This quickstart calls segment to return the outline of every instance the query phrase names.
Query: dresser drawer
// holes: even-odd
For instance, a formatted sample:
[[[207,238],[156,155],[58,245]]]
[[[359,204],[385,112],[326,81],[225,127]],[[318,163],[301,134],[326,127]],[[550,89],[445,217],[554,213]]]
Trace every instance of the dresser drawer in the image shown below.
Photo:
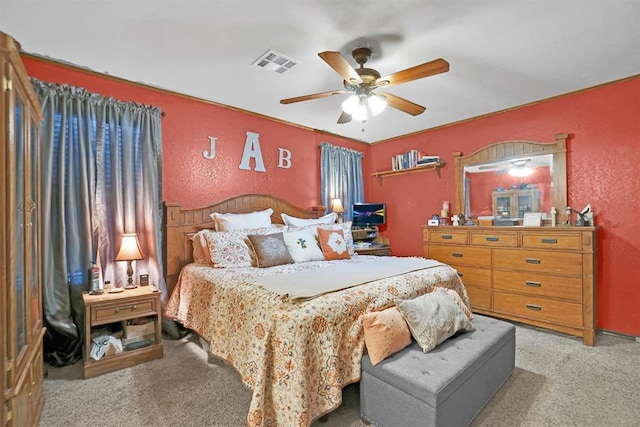
[[[499,232],[494,233],[486,232],[472,232],[470,236],[471,244],[476,245],[498,246],[509,247],[517,247],[517,232]]]
[[[513,294],[496,291],[494,291],[494,310],[502,313],[526,317],[537,320],[546,322],[562,324],[575,327],[582,327],[582,305],[577,303],[553,300],[540,297]]]
[[[462,281],[465,286],[472,285],[487,288],[491,288],[491,270],[487,268],[469,267],[470,266],[455,265],[455,267],[458,272],[458,274]]]
[[[493,289],[498,290],[510,291],[524,293],[536,296],[543,296],[569,300],[578,302],[582,302],[582,278],[555,276],[525,272],[502,271],[496,270],[493,275]]]
[[[139,298],[132,302],[122,301],[121,302],[96,305],[91,309],[91,321],[93,325],[104,324],[132,318],[158,314],[160,308],[156,306],[156,298],[139,299]]]
[[[495,269],[516,270],[523,270],[536,272],[553,273],[572,276],[582,276],[582,254],[576,253],[565,253],[549,251],[541,251],[509,249],[493,249],[493,265]]]
[[[492,307],[491,300],[491,289],[479,287],[472,285],[465,286],[472,308],[491,309]]]
[[[428,245],[428,257],[452,265],[472,266],[487,267],[491,267],[491,249],[487,248],[467,247],[469,246]]]
[[[541,233],[525,233],[522,237],[522,247],[527,248],[557,249],[560,250],[582,250],[582,235],[579,233],[566,234],[550,233],[539,232]]]
[[[441,230],[425,229],[424,234],[425,241],[432,243],[440,243],[463,244],[467,244],[467,232],[463,231],[457,231],[448,229],[446,230]]]

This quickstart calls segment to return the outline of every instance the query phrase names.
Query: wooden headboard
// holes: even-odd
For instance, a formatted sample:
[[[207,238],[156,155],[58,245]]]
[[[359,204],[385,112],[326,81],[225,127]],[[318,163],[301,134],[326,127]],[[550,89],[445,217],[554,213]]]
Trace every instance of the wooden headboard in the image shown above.
[[[200,208],[188,209],[181,209],[179,204],[165,201],[164,205],[165,239],[164,263],[166,282],[169,296],[172,292],[181,269],[193,260],[191,237],[197,232],[203,229],[214,229],[214,223],[210,216],[212,212],[225,213],[247,213],[271,208],[274,212],[272,216],[272,223],[283,224],[281,213],[301,218],[317,218],[323,215],[325,210],[325,206],[316,206],[309,209],[303,209],[277,197],[263,194],[242,194]]]

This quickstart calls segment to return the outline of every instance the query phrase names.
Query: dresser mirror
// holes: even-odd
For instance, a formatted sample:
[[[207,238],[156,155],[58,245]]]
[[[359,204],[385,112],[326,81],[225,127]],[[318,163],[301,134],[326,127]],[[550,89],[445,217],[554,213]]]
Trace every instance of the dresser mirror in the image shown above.
[[[508,220],[514,223],[520,223],[526,212],[540,212],[548,214],[553,206],[560,215],[567,202],[566,189],[566,141],[568,134],[556,134],[556,143],[551,143],[517,140],[505,141],[493,144],[471,154],[464,156],[459,152],[453,153],[455,164],[455,207],[457,211],[464,213],[467,218],[491,218],[495,220]]]

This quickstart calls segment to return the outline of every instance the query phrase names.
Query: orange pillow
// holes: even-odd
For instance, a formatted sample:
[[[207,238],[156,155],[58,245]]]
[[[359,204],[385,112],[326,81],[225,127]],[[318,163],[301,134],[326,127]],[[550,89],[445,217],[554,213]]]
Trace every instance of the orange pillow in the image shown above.
[[[320,246],[324,255],[324,259],[327,260],[350,259],[350,255],[348,249],[343,230],[341,229],[328,229],[318,228],[317,230]]]
[[[365,343],[372,365],[376,365],[387,357],[399,351],[408,346],[412,342],[411,333],[406,322],[396,306],[384,310],[363,314],[364,337]]]

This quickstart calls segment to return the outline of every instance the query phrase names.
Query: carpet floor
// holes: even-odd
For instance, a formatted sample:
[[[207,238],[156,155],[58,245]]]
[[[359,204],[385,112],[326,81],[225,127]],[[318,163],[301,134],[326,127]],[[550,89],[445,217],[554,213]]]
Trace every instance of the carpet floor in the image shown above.
[[[44,383],[45,403],[38,427],[69,427],[93,425],[115,427],[169,426],[197,427],[226,427],[245,426],[251,394],[241,383],[239,376],[233,368],[205,354],[196,336],[189,335],[181,340],[164,340],[164,358],[83,381],[81,363],[65,367],[48,367]],[[516,324],[516,367],[512,375],[498,391],[472,423],[472,427],[487,426],[640,426],[640,344],[636,340],[609,334],[598,334],[595,347],[584,346],[580,339]],[[358,384],[344,388],[342,406],[332,413],[326,423],[315,422],[312,427],[360,427],[366,425],[360,421]]]

